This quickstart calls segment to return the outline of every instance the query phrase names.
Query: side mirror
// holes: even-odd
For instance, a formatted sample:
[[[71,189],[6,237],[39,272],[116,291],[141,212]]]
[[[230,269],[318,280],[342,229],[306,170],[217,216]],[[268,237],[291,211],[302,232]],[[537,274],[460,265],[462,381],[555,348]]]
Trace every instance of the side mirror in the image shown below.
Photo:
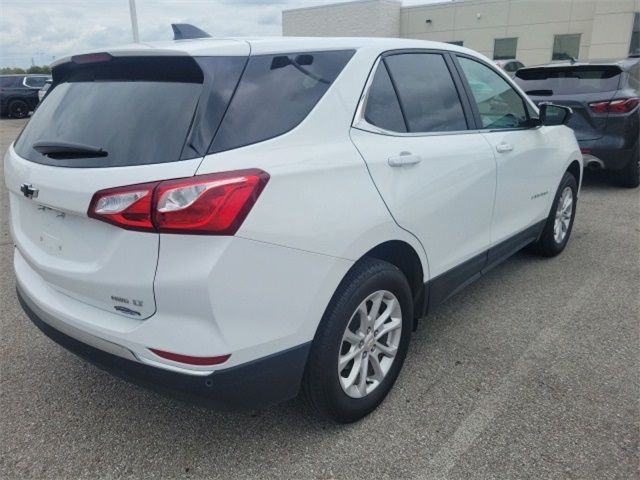
[[[566,125],[573,114],[573,110],[569,107],[557,105],[548,102],[544,102],[539,105],[539,113],[540,111],[539,119],[541,124],[549,126],[562,125]]]

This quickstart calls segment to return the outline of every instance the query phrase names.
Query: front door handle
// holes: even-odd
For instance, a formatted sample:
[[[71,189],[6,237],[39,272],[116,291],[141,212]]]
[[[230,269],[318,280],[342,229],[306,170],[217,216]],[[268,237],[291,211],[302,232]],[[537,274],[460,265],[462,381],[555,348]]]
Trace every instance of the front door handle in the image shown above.
[[[402,152],[397,156],[393,156],[388,158],[388,164],[392,167],[399,167],[413,165],[420,163],[423,159],[418,155],[414,155],[409,152]]]
[[[496,147],[497,152],[500,153],[507,153],[513,151],[514,147],[512,144],[504,143],[505,142],[498,144]]]

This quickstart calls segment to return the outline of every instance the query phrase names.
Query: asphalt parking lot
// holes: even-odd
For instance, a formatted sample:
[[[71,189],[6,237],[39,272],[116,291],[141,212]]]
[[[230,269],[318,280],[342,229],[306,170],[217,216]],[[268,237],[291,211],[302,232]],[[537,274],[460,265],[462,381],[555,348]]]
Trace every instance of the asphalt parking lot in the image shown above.
[[[328,425],[310,416],[299,399],[265,411],[229,414],[180,403],[121,381],[83,362],[42,335],[21,310],[16,299],[12,264],[13,248],[8,229],[8,198],[3,178],[0,199],[0,478],[130,478],[399,479],[490,479],[639,479],[640,381],[640,190],[620,189],[604,176],[589,176],[583,187],[571,243],[561,257],[549,260],[522,252],[446,303],[421,324],[413,338],[410,353],[396,387],[378,411],[357,424],[346,426]],[[4,152],[25,122],[4,119],[0,121],[0,151]]]

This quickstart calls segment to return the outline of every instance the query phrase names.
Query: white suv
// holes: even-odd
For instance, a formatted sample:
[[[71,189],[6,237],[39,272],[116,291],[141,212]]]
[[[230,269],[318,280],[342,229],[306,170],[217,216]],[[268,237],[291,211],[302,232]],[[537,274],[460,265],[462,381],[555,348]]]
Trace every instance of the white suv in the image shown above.
[[[582,170],[582,157],[572,131],[563,125],[571,112],[568,108],[544,105],[540,111],[490,60],[470,50],[448,44],[398,39],[327,39],[276,38],[252,40],[198,39],[128,47],[61,59],[53,66],[53,84],[46,98],[5,157],[5,175],[10,197],[18,296],[27,314],[43,332],[70,350],[119,375],[175,393],[206,399],[210,403],[252,408],[291,399],[302,389],[318,412],[342,422],[355,421],[375,409],[389,392],[401,369],[416,320],[513,253],[530,244],[549,257],[561,253],[570,236]]]

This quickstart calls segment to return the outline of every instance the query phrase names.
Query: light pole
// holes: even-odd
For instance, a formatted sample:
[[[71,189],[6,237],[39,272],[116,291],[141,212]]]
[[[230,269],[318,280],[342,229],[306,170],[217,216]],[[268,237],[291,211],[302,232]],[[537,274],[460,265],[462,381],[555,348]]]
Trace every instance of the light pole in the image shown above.
[[[139,43],[139,35],[137,17],[136,9],[135,0],[129,0],[132,29],[134,43]]]

